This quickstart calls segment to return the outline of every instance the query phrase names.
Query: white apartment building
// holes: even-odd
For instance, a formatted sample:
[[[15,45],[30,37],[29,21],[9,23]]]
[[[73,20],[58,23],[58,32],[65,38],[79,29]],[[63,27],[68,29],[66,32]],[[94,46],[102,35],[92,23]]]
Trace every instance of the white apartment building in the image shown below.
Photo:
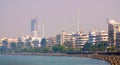
[[[89,39],[88,43],[95,45],[94,44],[96,43],[97,39],[97,33],[94,31],[90,32],[89,33]]]
[[[108,40],[108,33],[106,31],[102,31],[98,32],[93,31],[89,33],[89,39],[88,43],[90,43],[94,45],[98,42],[107,42]]]
[[[120,23],[117,23],[115,20],[111,19],[109,20],[108,21],[108,29],[109,41],[109,45],[111,46],[112,45],[116,47],[117,46],[116,43],[117,35],[116,35],[120,30]]]
[[[101,41],[99,42],[106,41],[107,43],[108,39],[108,33],[105,31],[100,31],[99,33],[98,31],[97,37],[97,41]]]
[[[51,50],[53,46],[57,45],[56,41],[56,37],[50,37],[47,39],[47,43],[46,46],[50,48]]]
[[[88,34],[81,33],[80,36],[74,38],[76,39],[74,44],[77,51],[78,50],[79,50],[83,48],[86,43],[87,43],[89,38]]]
[[[7,49],[11,49],[12,47],[12,45],[11,45],[13,42],[16,43],[17,46],[17,42],[18,42],[16,38],[8,38],[4,37],[0,39],[0,44],[1,48]]]
[[[72,37],[72,34],[66,34],[65,30],[64,32],[63,30],[60,34],[56,35],[56,42],[61,45],[63,45],[65,41],[70,41]]]
[[[18,46],[19,48],[23,48],[27,47],[28,48],[32,47],[33,48],[37,47],[41,47],[41,43],[39,42],[41,42],[41,38],[37,37],[33,37],[26,35],[24,36],[23,36],[19,38],[18,39]]]

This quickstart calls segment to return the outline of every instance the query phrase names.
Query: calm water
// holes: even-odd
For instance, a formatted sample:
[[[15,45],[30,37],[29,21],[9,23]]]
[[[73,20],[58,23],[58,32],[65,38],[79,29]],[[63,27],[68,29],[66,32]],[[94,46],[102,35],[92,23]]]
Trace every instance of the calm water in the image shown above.
[[[95,59],[87,58],[74,57],[70,57],[58,56],[12,56],[4,55],[0,55],[0,65],[110,65],[110,64],[104,61]]]

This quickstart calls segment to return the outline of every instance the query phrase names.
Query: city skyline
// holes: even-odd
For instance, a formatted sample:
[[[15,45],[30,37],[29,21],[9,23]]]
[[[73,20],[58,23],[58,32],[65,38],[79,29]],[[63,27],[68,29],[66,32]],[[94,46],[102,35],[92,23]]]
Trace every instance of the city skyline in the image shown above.
[[[14,0],[10,1],[9,0],[3,1],[5,0],[0,0],[0,11],[1,9],[0,16],[0,23],[1,21],[0,28],[0,37],[6,36],[9,37],[16,37],[28,34],[29,35],[30,35],[31,29],[30,30],[31,19],[35,18],[37,15],[38,17],[40,28],[40,34],[42,38],[42,23],[45,17],[45,23],[44,21],[45,27],[45,36],[55,36],[55,34],[59,33],[64,28],[66,32],[70,33],[73,32],[77,32],[77,22],[78,18],[80,23],[79,26],[81,31],[82,30],[84,32],[88,32],[92,30],[92,29],[103,30],[107,30],[107,23],[106,19],[109,18],[109,19],[113,18],[114,19],[118,22],[120,22],[120,15],[119,17],[120,7],[119,9],[120,3],[119,5],[120,1],[118,0],[102,0],[98,1],[94,0],[89,1],[81,0],[76,0],[72,1],[66,0],[67,1],[61,0],[57,0],[59,1],[53,0],[49,1],[49,0],[44,1],[40,0],[35,0],[37,1],[31,0],[25,0],[27,1],[22,0],[18,1]]]

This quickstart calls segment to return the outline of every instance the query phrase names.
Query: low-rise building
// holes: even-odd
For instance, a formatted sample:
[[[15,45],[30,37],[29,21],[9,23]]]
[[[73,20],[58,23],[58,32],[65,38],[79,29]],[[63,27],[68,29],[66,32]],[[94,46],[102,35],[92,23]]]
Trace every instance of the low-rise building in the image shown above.
[[[10,38],[4,37],[0,39],[0,45],[1,49],[6,50],[7,50],[10,49],[8,50],[12,49],[13,45],[16,45],[17,47],[17,42],[18,42],[16,38]]]
[[[97,41],[97,32],[93,31],[91,32],[89,32],[89,39],[88,43],[95,45],[95,44]]]
[[[70,41],[72,37],[72,34],[66,34],[65,30],[64,32],[63,30],[61,33],[56,35],[56,42],[61,45],[63,45],[65,41]]]
[[[25,47],[29,48],[32,47],[33,48],[37,47],[41,47],[41,38],[37,37],[33,37],[26,35],[27,36],[23,36],[19,38],[18,39],[18,48],[27,48]]]
[[[105,31],[100,31],[99,33],[98,31],[97,38],[98,43],[99,42],[104,42],[102,41],[107,42],[108,42],[108,33]]]
[[[95,45],[97,42],[108,42],[108,33],[105,31],[101,31],[99,32],[95,31],[97,32],[93,31],[89,33],[89,39],[88,43]]]
[[[51,50],[53,46],[57,45],[56,41],[56,37],[49,37],[47,40],[47,45],[46,46],[50,48]]]
[[[78,50],[82,49],[87,42],[88,42],[88,38],[89,38],[88,34],[86,34],[82,33],[82,34],[79,35],[81,36],[75,37],[76,41],[75,39],[75,45],[74,43],[76,50]]]

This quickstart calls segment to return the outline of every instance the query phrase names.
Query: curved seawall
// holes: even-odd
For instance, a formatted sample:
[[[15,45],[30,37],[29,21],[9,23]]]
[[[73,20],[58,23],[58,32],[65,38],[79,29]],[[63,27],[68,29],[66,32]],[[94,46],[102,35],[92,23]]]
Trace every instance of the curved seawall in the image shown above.
[[[69,56],[73,57],[71,56],[76,57],[80,57],[91,58],[103,60],[108,62],[112,64],[110,65],[120,65],[120,56],[118,55],[109,55],[105,54],[107,55],[99,54],[73,54],[59,53],[5,53],[5,55],[30,55],[43,56]]]

